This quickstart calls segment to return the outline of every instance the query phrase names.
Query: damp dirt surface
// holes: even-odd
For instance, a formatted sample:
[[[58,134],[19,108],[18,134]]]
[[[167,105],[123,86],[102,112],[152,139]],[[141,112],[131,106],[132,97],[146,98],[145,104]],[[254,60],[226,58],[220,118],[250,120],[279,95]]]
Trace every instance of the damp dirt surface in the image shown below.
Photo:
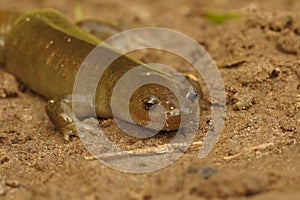
[[[26,11],[37,8],[49,7],[58,9],[72,20],[92,18],[101,19],[125,29],[150,26],[170,28],[186,34],[203,46],[218,65],[223,79],[227,96],[227,109],[224,129],[217,143],[209,155],[201,159],[197,156],[203,139],[211,121],[208,107],[204,108],[201,114],[201,122],[192,146],[181,158],[163,169],[150,173],[134,174],[122,172],[107,167],[91,156],[78,137],[73,137],[68,141],[57,131],[47,117],[44,106],[46,102],[42,97],[21,87],[15,77],[2,66],[0,72],[0,199],[6,200],[51,199],[84,199],[88,200],[109,199],[245,199],[300,199],[300,13],[300,2],[296,0],[232,1],[211,0],[207,1],[186,0],[142,1],[117,0],[101,1],[96,0],[84,1],[65,0],[19,1],[0,0],[0,9]],[[150,139],[138,139],[130,137],[120,131],[113,119],[101,120],[102,126],[110,140],[123,149],[144,152],[160,148],[174,137],[174,133],[162,133]],[[164,63],[174,66],[179,72],[190,72],[187,68],[171,55],[161,52],[149,51],[138,57],[143,61]],[[218,25],[213,24],[204,16],[208,10],[216,10],[242,13],[244,16]],[[210,96],[203,85],[204,102],[210,103]],[[111,154],[111,159],[122,159]]]

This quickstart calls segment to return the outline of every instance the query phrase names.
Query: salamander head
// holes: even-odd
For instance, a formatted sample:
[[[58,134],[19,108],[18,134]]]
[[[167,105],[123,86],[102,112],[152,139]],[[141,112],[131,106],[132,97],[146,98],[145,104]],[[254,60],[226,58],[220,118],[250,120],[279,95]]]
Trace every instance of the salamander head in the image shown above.
[[[195,114],[199,113],[199,99],[201,96],[201,91],[197,92],[190,84],[185,84],[175,79],[175,80],[167,76],[159,74],[155,74],[154,80],[158,77],[167,83],[164,85],[156,83],[151,83],[145,84],[135,90],[131,96],[129,103],[129,110],[130,116],[134,122],[136,124],[154,129],[166,131],[178,130],[182,121],[184,127],[187,123],[192,122]],[[120,103],[119,112],[122,112],[121,100],[118,102]],[[122,119],[127,118],[124,116],[119,117]],[[172,85],[172,90],[167,86]],[[176,90],[176,94],[177,95],[172,91]]]

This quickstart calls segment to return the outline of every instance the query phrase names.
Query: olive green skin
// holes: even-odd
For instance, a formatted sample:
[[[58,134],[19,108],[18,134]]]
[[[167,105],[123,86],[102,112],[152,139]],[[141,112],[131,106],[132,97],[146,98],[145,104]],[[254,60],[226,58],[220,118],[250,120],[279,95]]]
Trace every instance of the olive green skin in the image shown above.
[[[34,91],[48,99],[58,96],[62,96],[66,94],[71,94],[75,77],[79,68],[88,54],[102,41],[85,32],[78,27],[68,21],[59,13],[53,10],[45,9],[47,10],[36,11],[30,12],[19,17],[13,26],[11,30],[7,35],[6,44],[6,53],[5,64],[7,69],[18,77],[18,79]],[[127,71],[133,67],[142,64],[125,56],[120,56],[106,71],[103,75],[100,81],[101,85],[97,90],[96,101],[97,108],[96,112],[97,116],[105,118],[111,117],[111,112],[109,102],[113,86],[118,79]]]
[[[66,95],[72,93],[75,78],[79,68],[86,57],[101,41],[101,40],[84,31],[67,20],[63,15],[56,11],[51,9],[44,9],[33,11],[20,15],[15,21],[10,31],[7,33],[5,43],[5,58],[4,63],[8,71],[14,74],[18,79],[32,90],[48,99]],[[97,116],[101,118],[108,118],[112,117],[111,105],[111,99],[113,88],[121,76],[134,67],[144,64],[139,61],[133,59],[127,56],[122,55],[109,66],[103,74],[99,82],[96,92],[95,103]],[[143,104],[143,100],[153,94],[159,98],[160,104],[164,106],[166,111],[170,111],[170,107],[163,102],[172,102],[172,105],[178,105],[176,97],[162,86],[155,87],[149,86],[139,92],[135,92],[129,105],[132,112],[131,115],[135,122],[140,125],[146,125],[149,121],[149,115],[148,111]],[[163,130],[174,130],[178,129],[180,122],[181,114],[169,116]],[[171,80],[170,78],[156,71],[155,73],[179,86],[178,89],[184,89],[184,86],[179,82]],[[118,101],[118,113],[126,112],[123,109],[124,102]],[[102,46],[113,53],[117,53],[106,45]],[[116,117],[130,122],[121,115]],[[148,71],[153,71],[150,67]],[[145,76],[144,72],[141,76]]]

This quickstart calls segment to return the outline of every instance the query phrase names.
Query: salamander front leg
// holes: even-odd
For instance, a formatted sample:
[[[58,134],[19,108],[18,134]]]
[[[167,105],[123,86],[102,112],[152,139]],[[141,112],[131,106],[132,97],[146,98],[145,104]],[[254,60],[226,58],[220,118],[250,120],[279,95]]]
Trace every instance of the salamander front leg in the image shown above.
[[[56,97],[52,99],[49,100],[46,105],[46,111],[48,116],[57,129],[64,135],[65,140],[69,140],[70,135],[78,135],[76,130],[75,123],[79,121],[75,115],[74,114],[71,105],[71,97],[67,96],[65,97]]]
[[[64,135],[64,140],[69,140],[69,137],[73,135],[78,137],[78,133],[76,127],[78,128],[82,128],[86,130],[94,129],[91,126],[80,121],[75,115],[72,109],[72,99],[71,95],[67,95],[67,96],[60,97],[56,97],[52,99],[49,100],[46,105],[46,111],[48,116],[57,129]]]

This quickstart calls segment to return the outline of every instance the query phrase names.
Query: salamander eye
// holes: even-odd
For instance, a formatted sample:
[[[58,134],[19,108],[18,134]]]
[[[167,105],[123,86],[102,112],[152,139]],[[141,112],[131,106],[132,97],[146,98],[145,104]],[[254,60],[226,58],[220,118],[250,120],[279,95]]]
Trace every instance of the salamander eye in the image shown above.
[[[190,88],[186,95],[187,98],[192,102],[194,102],[198,97],[198,95],[194,89]]]
[[[151,107],[155,105],[159,104],[159,102],[158,98],[154,97],[155,96],[151,96],[149,97],[144,99],[143,101],[144,107],[146,110],[150,110]]]

